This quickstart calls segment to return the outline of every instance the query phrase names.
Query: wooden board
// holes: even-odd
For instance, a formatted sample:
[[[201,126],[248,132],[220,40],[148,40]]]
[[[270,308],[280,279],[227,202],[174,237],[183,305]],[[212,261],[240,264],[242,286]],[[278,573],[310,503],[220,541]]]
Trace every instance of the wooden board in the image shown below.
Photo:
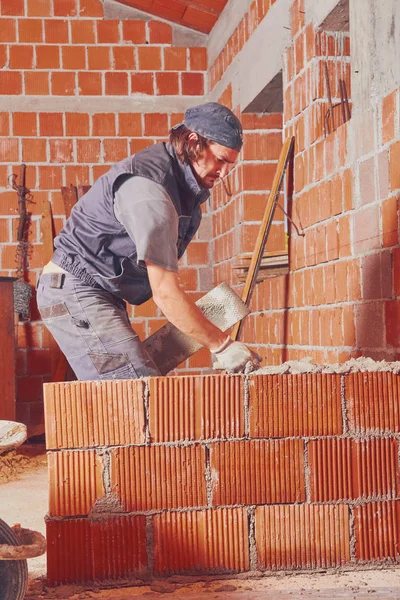
[[[15,384],[15,342],[14,319],[14,303],[13,286],[14,278],[8,277],[0,277],[0,325],[1,329],[0,352],[0,379],[2,387],[0,401],[0,419],[10,420],[14,421],[16,416],[15,395],[16,395]]]
[[[77,188],[71,184],[70,186],[66,186],[61,188],[61,192],[64,206],[65,214],[66,218],[68,219],[70,215],[71,211],[73,207],[76,203],[78,199],[78,195]]]
[[[89,185],[79,185],[77,188],[77,193],[78,199],[79,199],[91,189],[91,186]]]
[[[254,253],[250,265],[246,281],[242,295],[242,299],[246,305],[249,305],[254,288],[257,279],[257,275],[272,222],[276,205],[282,186],[287,165],[292,154],[294,145],[294,137],[290,137],[285,142],[282,148],[271,190],[267,203],[264,215],[257,238]],[[233,340],[238,340],[242,322],[240,321],[235,326],[232,332],[231,336]]]

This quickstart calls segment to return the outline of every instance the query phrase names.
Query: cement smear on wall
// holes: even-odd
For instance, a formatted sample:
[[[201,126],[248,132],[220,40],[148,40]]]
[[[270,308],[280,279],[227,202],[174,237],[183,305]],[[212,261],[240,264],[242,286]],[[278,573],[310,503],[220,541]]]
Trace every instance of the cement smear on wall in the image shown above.
[[[266,366],[252,372],[252,374],[260,375],[265,374],[291,374],[324,373],[337,373],[342,374],[360,372],[391,372],[396,374],[400,373],[400,361],[391,362],[381,361],[376,361],[367,357],[361,357],[356,359],[352,359],[342,364],[314,364],[311,357],[298,361],[289,361],[277,366]]]

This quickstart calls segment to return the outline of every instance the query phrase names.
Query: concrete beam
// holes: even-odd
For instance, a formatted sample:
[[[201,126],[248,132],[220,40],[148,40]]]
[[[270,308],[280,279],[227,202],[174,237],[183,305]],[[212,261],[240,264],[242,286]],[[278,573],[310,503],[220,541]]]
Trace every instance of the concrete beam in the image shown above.
[[[371,105],[394,89],[400,86],[400,2],[396,0],[352,0],[350,4],[350,25],[352,76],[352,89],[353,111],[367,110]]]
[[[171,25],[173,34],[173,45],[177,47],[204,47],[207,45],[208,35],[195,31],[191,29],[155,16],[140,10],[120,3],[115,0],[104,0],[104,19],[139,20],[149,21],[155,19],[159,21],[165,22]]]
[[[291,41],[290,20],[290,12],[291,0],[277,0],[226,72],[211,94],[209,99],[217,100],[229,84],[232,83],[233,99],[234,107],[239,106],[242,111],[246,110],[271,82],[278,81],[277,77],[282,70],[283,63],[282,54]],[[269,89],[270,93],[268,99],[269,103],[275,100],[271,96],[271,90],[277,89],[272,85]]]
[[[244,16],[248,11],[253,0],[229,0],[221,14],[217,22],[209,35],[208,44],[208,53],[209,67],[213,64],[226,45],[229,39],[237,27]]]
[[[143,96],[121,97],[63,97],[41,96],[0,96],[0,111],[9,112],[70,112],[94,114],[99,113],[124,113],[128,112],[149,113],[165,113],[170,114],[183,112],[188,108],[204,102],[204,96],[175,96],[163,97]]]
[[[264,112],[271,113],[283,112],[283,82],[282,71],[280,71],[265,87],[249,105],[245,108],[244,112],[256,113],[260,113]]]
[[[319,27],[328,16],[335,8],[338,4],[340,0],[305,0],[305,15],[307,24],[312,21],[315,27]]]

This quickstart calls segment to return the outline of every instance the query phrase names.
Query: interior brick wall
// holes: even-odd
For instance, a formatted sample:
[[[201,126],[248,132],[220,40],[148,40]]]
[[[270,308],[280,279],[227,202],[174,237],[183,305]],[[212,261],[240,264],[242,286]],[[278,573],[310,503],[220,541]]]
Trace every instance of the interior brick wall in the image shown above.
[[[164,140],[170,128],[182,120],[183,114],[176,110],[147,112],[146,103],[176,96],[202,100],[207,89],[207,53],[204,47],[173,47],[172,27],[165,22],[130,20],[103,20],[103,4],[98,0],[41,0],[13,1],[3,0],[0,9],[0,94],[9,110],[0,110],[0,275],[14,276],[16,272],[17,229],[18,225],[17,194],[9,186],[11,173],[19,174],[21,161],[27,165],[26,184],[32,193],[32,203],[27,204],[31,219],[28,237],[30,244],[26,278],[34,287],[48,252],[42,243],[49,223],[41,217],[50,203],[56,234],[64,224],[65,214],[60,188],[67,185],[90,185],[115,162],[154,143]],[[28,424],[30,433],[43,432],[42,384],[50,380],[52,370],[48,334],[42,324],[33,300],[31,307],[31,321],[17,324],[17,420]],[[210,236],[211,217],[205,216],[202,226],[188,252],[181,262],[180,277],[183,287],[195,300],[212,287]],[[143,340],[166,322],[152,301],[142,306],[129,309],[133,326]],[[208,362],[204,352],[181,367],[195,373]],[[143,99],[143,111],[132,111],[130,104],[137,98]],[[94,110],[95,103],[104,100],[108,110]],[[112,99],[125,102],[124,107],[112,108]]]
[[[399,155],[399,90],[395,89],[387,96],[373,103],[368,111],[362,113],[351,101],[351,42],[349,32],[323,30],[306,21],[305,0],[295,0],[291,6],[291,25],[293,41],[283,56],[283,139],[295,135],[294,192],[288,211],[305,236],[300,237],[289,223],[289,275],[269,279],[257,285],[251,306],[253,312],[246,320],[242,339],[257,348],[267,364],[279,364],[287,360],[309,358],[318,363],[343,362],[354,357],[369,356],[377,360],[397,360],[399,344],[398,327],[398,287],[395,276],[398,263],[398,204],[399,180],[397,167]],[[253,249],[258,224],[247,226],[242,212],[231,209],[238,199],[228,200],[222,188],[218,187],[214,194],[214,276],[217,281],[224,278],[234,284],[235,275],[231,268],[238,253]],[[265,162],[274,164],[267,152],[274,152],[272,144],[263,145],[260,138],[269,132],[257,131],[258,146],[249,166],[244,165],[246,143],[237,168],[230,177],[234,193],[243,195],[252,211],[258,210],[258,223],[264,209],[259,199],[266,198],[273,172],[265,173]],[[214,88],[269,10],[271,3],[255,0],[210,69],[210,88]],[[340,108],[335,109],[336,130],[329,134],[324,117],[328,108],[328,93],[325,80],[325,63],[327,66],[334,104],[340,101],[339,80],[345,80],[353,117],[343,125]],[[237,106],[232,106],[232,89],[228,87],[220,99],[235,110],[245,125],[245,140],[249,138],[250,121],[262,123],[256,116],[241,114]],[[233,213],[236,220],[235,235],[228,233]],[[245,183],[240,173],[242,168],[251,169]],[[251,189],[264,190],[257,198],[250,193]],[[242,237],[238,231],[250,232],[251,227],[254,233]],[[221,219],[226,229],[220,226]]]
[[[396,374],[380,372],[343,375],[335,374],[171,377],[142,380],[46,384],[45,403],[50,485],[49,513],[47,517],[48,577],[52,585],[155,575],[233,573],[336,568],[347,566],[387,564],[398,562],[400,503],[399,441],[400,379]]]
[[[252,315],[246,319],[242,339],[257,349],[268,365],[310,356],[316,363],[339,362],[362,355],[391,360],[398,358],[399,285],[394,275],[399,264],[398,239],[398,211],[400,140],[399,89],[395,89],[362,114],[354,105],[352,119],[327,136],[323,128],[327,99],[323,64],[327,63],[335,103],[338,99],[338,79],[344,78],[351,100],[351,41],[348,33],[317,30],[306,19],[304,0],[294,0],[291,9],[293,43],[283,57],[283,114],[259,115],[240,113],[229,84],[219,100],[234,110],[243,121],[245,142],[238,163],[227,180],[233,194],[229,197],[219,184],[206,207],[202,227],[181,263],[180,277],[185,290],[195,299],[223,280],[241,293],[233,266],[239,254],[252,251],[275,169],[282,137],[295,135],[294,192],[290,214],[306,235],[299,238],[289,224],[287,240],[283,216],[277,208],[274,226],[267,247],[273,249],[289,244],[290,275],[269,279],[257,285],[251,305]],[[183,118],[178,110],[146,112],[149,102],[185,98],[199,103],[216,86],[275,2],[271,0],[254,0],[222,51],[207,71],[207,48],[173,47],[171,26],[162,22],[104,20],[101,0],[3,0],[0,15],[0,89],[2,104],[0,121],[0,274],[15,275],[17,196],[6,184],[10,175],[18,172],[21,160],[27,163],[27,184],[32,193],[28,281],[34,286],[43,261],[44,211],[51,204],[56,233],[65,222],[60,186],[90,184],[115,161],[164,138],[168,129]],[[33,427],[43,427],[42,383],[50,379],[49,339],[32,302],[31,323],[17,325],[17,418]],[[166,322],[152,301],[130,310],[133,325],[143,339]],[[210,367],[209,352],[201,351],[180,367],[180,374],[199,374]],[[98,101],[126,102],[126,109],[88,109]],[[142,98],[144,110],[132,113],[128,104]]]
[[[299,358],[309,355],[317,362],[342,362],[351,357],[367,355],[375,359],[397,359],[397,340],[393,339],[392,307],[397,306],[397,292],[394,277],[398,238],[397,198],[399,183],[393,175],[395,170],[394,155],[398,142],[397,90],[363,114],[354,107],[352,119],[329,135],[324,129],[324,117],[327,107],[327,90],[324,80],[323,63],[327,62],[334,104],[339,100],[338,78],[345,80],[350,98],[351,41],[347,33],[315,31],[312,24],[305,24],[304,0],[296,0],[292,6],[292,23],[293,45],[288,49],[284,65],[284,91],[285,135],[296,135],[293,213],[304,229],[305,237],[301,238],[293,234],[290,239],[291,273],[286,285],[288,296],[286,319],[287,358]],[[336,110],[336,123],[340,123],[341,113]]]
[[[212,240],[212,253],[215,286],[224,280],[240,294],[239,283],[234,267],[239,254],[253,252],[256,240],[275,173],[282,144],[282,113],[262,115],[247,113],[239,115],[243,126],[243,147],[236,164],[226,179],[226,189],[220,182],[215,188],[212,195],[211,214],[213,223]],[[269,251],[280,250],[284,251],[287,247],[287,241],[283,213],[277,209],[265,250]],[[226,105],[232,107],[228,98],[229,90],[220,98]]]

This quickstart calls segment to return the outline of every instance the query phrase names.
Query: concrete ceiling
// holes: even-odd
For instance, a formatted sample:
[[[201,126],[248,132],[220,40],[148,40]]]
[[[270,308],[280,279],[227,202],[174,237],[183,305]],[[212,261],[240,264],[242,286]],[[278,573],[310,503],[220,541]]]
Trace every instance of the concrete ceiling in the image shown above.
[[[198,31],[209,34],[218,19],[228,0],[116,0],[121,4],[127,5],[156,16]]]

